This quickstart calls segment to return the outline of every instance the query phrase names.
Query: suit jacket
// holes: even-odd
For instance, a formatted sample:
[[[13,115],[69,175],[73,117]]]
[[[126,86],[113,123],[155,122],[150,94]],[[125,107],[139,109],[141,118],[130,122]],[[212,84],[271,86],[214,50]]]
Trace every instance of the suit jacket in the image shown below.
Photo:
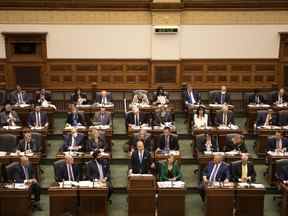
[[[161,163],[160,170],[160,181],[167,181],[169,180],[168,167],[168,163],[165,161],[162,165]],[[176,160],[173,165],[172,170],[173,177],[177,178],[176,179],[176,181],[180,181],[182,178],[182,174],[180,170],[180,166],[179,168],[178,164]]]
[[[35,103],[38,104],[36,103],[41,104],[42,104],[43,101],[40,100],[42,100],[41,97],[42,94],[39,93],[37,94],[36,95],[35,101],[36,99]],[[51,102],[51,95],[48,93],[46,91],[44,95],[43,95],[46,101]]]
[[[264,126],[266,120],[267,114],[267,112],[260,112],[257,114],[256,121],[256,126],[258,127],[260,126]],[[274,125],[278,125],[278,119],[276,114],[272,114],[272,119],[271,124]]]
[[[207,140],[206,139],[202,139],[204,140],[197,146],[197,148],[200,153],[205,153],[203,152],[207,151],[207,147],[206,144]],[[211,140],[212,145],[211,148],[212,152],[217,152],[219,150],[219,146],[218,146],[216,141],[214,137],[212,137]]]
[[[97,144],[94,140],[90,139],[87,137],[85,141],[85,150],[88,152],[93,151],[97,149],[104,149],[104,152],[106,152],[110,151],[109,147],[107,143],[104,135],[98,138],[98,142]]]
[[[127,122],[128,126],[130,124],[134,125],[135,123],[134,114],[133,112],[129,112],[127,115]],[[141,125],[147,123],[145,116],[145,114],[140,112],[139,113],[139,125]]]
[[[152,116],[153,120],[152,125],[155,126],[160,126],[160,125],[165,123],[168,122],[173,122],[173,118],[171,113],[169,112],[165,112],[165,115],[163,116],[162,117],[160,112],[156,112],[154,113],[153,114],[153,118]]]
[[[250,95],[248,99],[248,103],[251,104],[257,104],[256,97],[257,95],[259,99],[259,104],[264,103],[265,103],[265,101],[263,95],[259,94],[255,94],[255,93],[251,95]]]
[[[99,179],[100,177],[99,170],[95,160],[91,160],[87,163],[86,168],[86,178],[91,181],[93,181],[95,179]],[[98,163],[102,165],[103,178],[104,177],[106,177],[109,182],[111,180],[110,167],[110,166],[107,160],[98,160]]]
[[[225,152],[234,151],[232,150],[240,151],[242,153],[246,153],[247,151],[247,149],[244,142],[242,142],[239,144],[238,145],[233,143],[233,141],[229,141],[225,144],[224,149]]]
[[[65,135],[64,138],[64,143],[62,147],[62,151],[68,151],[68,148],[71,146],[72,142],[72,136],[70,133],[69,135]],[[78,133],[75,139],[75,145],[78,146],[82,146],[83,149],[83,144],[85,136],[83,135],[85,134]]]
[[[34,112],[30,112],[32,113],[29,113],[28,117],[27,122],[30,127],[32,127],[36,126],[36,113]],[[41,124],[42,127],[46,125],[48,122],[48,116],[46,112],[40,112]]]
[[[66,164],[64,162],[64,165],[60,167],[59,172],[59,176],[57,176],[57,179],[67,181],[69,180],[68,172]],[[73,163],[72,167],[74,179],[75,181],[79,181],[80,179],[80,174],[78,165],[74,164]]]
[[[140,163],[139,154],[138,155],[138,150],[134,150],[131,156],[129,167],[131,170],[132,168],[132,173],[135,174],[146,174],[150,173],[150,168],[152,160],[151,157],[150,153],[146,150],[144,150],[143,156],[142,163]]]
[[[179,148],[178,139],[176,135],[170,135],[169,140],[170,151],[171,150],[179,150]],[[160,136],[158,146],[159,149],[160,147],[160,150],[165,150],[165,135],[163,134],[161,135]]]
[[[278,178],[282,181],[287,181],[288,179],[288,166],[284,166],[284,168],[283,166],[279,172],[277,172]]]
[[[10,96],[10,100],[11,104],[16,104],[18,101],[18,93],[15,89],[15,91],[11,92]],[[23,100],[25,103],[29,103],[29,97],[26,93],[25,91],[20,91],[22,92],[22,96]]]
[[[200,95],[198,91],[194,90],[192,91],[193,97],[194,99],[196,104],[200,103],[201,101]],[[186,90],[184,92],[184,98],[186,103],[192,104],[191,94]]]
[[[278,125],[281,126],[287,126],[288,124],[288,111],[284,110],[283,111],[279,111],[278,114]]]
[[[221,104],[221,92],[216,92],[214,96],[214,103]],[[226,92],[223,96],[224,97],[223,100],[224,102],[222,103],[224,103],[230,104],[230,94]]]
[[[72,126],[77,126],[78,123],[82,124],[80,125],[85,125],[85,119],[83,113],[76,112],[75,115],[76,113],[76,117],[75,122],[76,120],[77,124],[75,124],[73,118],[74,120],[74,114],[72,113],[68,113],[66,123],[70,124]]]
[[[110,112],[103,112],[105,113],[97,112],[94,115],[94,116],[92,120],[93,125],[110,125],[111,123],[111,116]],[[101,119],[101,114],[102,114],[102,118]]]
[[[35,153],[40,151],[39,147],[41,146],[38,146],[36,141],[35,139],[31,139],[30,146],[31,151]],[[21,139],[18,144],[18,148],[17,149],[22,152],[26,151],[25,150],[25,140],[23,139]]]
[[[274,92],[272,95],[272,102],[274,103],[278,101],[278,96],[279,92]],[[285,92],[282,98],[283,102],[283,103],[288,102],[288,96]]]
[[[229,181],[230,177],[230,174],[228,165],[226,163],[222,162],[219,168],[215,179],[216,181],[221,182],[225,181],[227,178]],[[210,175],[211,175],[213,170],[214,164],[212,161],[210,161],[207,166],[205,170],[204,168],[203,176],[206,176],[209,181]]]
[[[242,162],[241,162],[234,164],[232,162],[232,179],[234,182],[238,182],[242,175]],[[247,177],[251,177],[251,182],[255,182],[256,180],[256,174],[253,163],[249,161],[248,160],[247,167]]]
[[[19,165],[15,167],[14,174],[14,179],[16,182],[17,183],[23,183],[25,179],[26,181],[24,170],[20,163],[19,164]],[[33,170],[32,165],[30,162],[29,165],[27,167],[27,172],[29,179],[35,178],[35,175]]]
[[[103,97],[98,93],[96,93],[96,103],[102,104],[100,103],[102,103],[102,99]],[[107,103],[112,103],[112,95],[113,94],[109,93],[106,95],[106,99]]]
[[[9,116],[9,114],[8,114],[4,111],[0,113],[0,122],[1,126],[8,126],[7,120]],[[18,125],[21,123],[21,122],[18,115],[16,111],[11,111],[13,117],[16,118],[15,124]]]
[[[223,113],[224,112],[220,111],[218,113],[217,111],[215,118],[215,122],[216,126],[222,125],[223,123]],[[231,124],[235,124],[234,115],[232,111],[228,111],[227,114],[227,125]]]
[[[151,135],[152,134],[147,133],[145,137],[144,138],[144,147],[148,152],[149,150],[149,152],[153,150],[153,141]],[[139,133],[135,133],[135,135],[134,133],[130,140],[130,151],[133,147],[133,149],[136,149],[137,141],[140,140],[139,135]]]
[[[270,137],[268,138],[267,147],[267,151],[275,151],[277,146],[277,141],[275,137]],[[286,148],[288,151],[288,139],[284,137],[283,139],[282,137],[282,148]]]

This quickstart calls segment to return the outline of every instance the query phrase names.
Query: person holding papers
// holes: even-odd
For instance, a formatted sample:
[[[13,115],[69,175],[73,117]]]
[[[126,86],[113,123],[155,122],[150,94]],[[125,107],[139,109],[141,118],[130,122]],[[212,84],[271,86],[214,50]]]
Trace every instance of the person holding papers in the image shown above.
[[[195,105],[200,104],[201,100],[200,95],[197,91],[193,89],[191,85],[188,85],[186,91],[184,92],[184,96],[185,104],[187,105],[191,104],[189,105]]]
[[[162,106],[158,109],[156,109],[154,113],[152,115],[152,125],[155,126],[161,126],[170,123],[172,124],[173,122],[173,118],[172,114],[168,109],[168,108]]]
[[[109,161],[101,158],[101,153],[99,150],[95,150],[92,155],[93,159],[89,161],[86,165],[86,178],[91,181],[98,181],[107,182],[108,188],[108,201],[111,196],[112,192],[112,190],[111,175]]]
[[[149,151],[145,150],[143,141],[139,140],[137,143],[137,150],[134,150],[131,156],[131,157],[129,165],[129,174],[147,174],[151,173],[151,169],[155,168],[155,164],[153,163],[152,162],[152,158]]]
[[[21,152],[31,152],[35,153],[40,152],[40,150],[37,144],[37,142],[36,140],[32,138],[32,132],[30,128],[24,128],[23,131],[23,139],[22,139],[19,141],[17,150]]]
[[[110,92],[109,94],[106,90],[102,90],[100,93],[96,93],[96,103],[105,105],[107,104],[111,104],[112,102],[112,96]]]
[[[214,95],[214,103],[217,104],[230,104],[230,96],[228,92],[227,91],[227,87],[225,86],[221,86],[221,90]]]
[[[78,112],[78,111],[75,105],[71,105],[71,111],[72,112],[68,113],[66,123],[73,127],[76,126],[84,126],[85,124],[85,119],[83,113]]]
[[[241,155],[241,161],[237,161],[232,163],[231,167],[232,173],[232,178],[234,182],[249,182],[253,183],[256,182],[256,174],[253,163],[249,161],[248,162],[249,157],[248,154],[245,153]]]
[[[27,123],[30,128],[34,127],[37,128],[48,127],[48,116],[46,112],[41,112],[41,107],[38,105],[36,105],[34,111],[34,112],[29,113]]]
[[[42,211],[42,209],[40,205],[40,197],[41,189],[39,184],[36,178],[35,179],[35,174],[31,163],[29,161],[28,157],[24,156],[20,156],[20,161],[17,167],[15,168],[14,173],[14,179],[16,183],[23,183],[29,186],[31,191],[34,196],[34,201],[32,204],[34,205],[32,205],[35,210]],[[17,208],[17,206],[14,207]]]
[[[10,104],[6,104],[4,109],[0,114],[0,123],[2,127],[5,126],[16,126],[20,124],[20,120],[18,115],[16,111],[12,110],[12,106]]]
[[[233,112],[229,110],[227,105],[224,105],[222,109],[222,110],[217,112],[215,118],[215,122],[216,126],[222,126],[229,127],[231,125],[235,125],[234,116]]]
[[[253,94],[249,96],[248,101],[249,104],[263,104],[265,103],[263,95],[261,95],[257,89],[255,89]]]
[[[204,139],[198,144],[200,145],[197,145],[197,148],[198,152],[202,153],[202,154],[207,151],[208,152],[215,152],[219,151],[219,148],[217,142],[216,137],[212,137],[210,134],[206,134]]]
[[[288,95],[286,93],[284,88],[282,88],[277,92],[275,92],[272,96],[272,102],[275,104],[283,104],[288,102]]]
[[[68,135],[64,135],[64,144],[62,146],[62,151],[65,152],[71,150],[77,151],[81,149],[82,149],[84,140],[84,136],[85,137],[82,133],[78,133],[76,128],[72,128],[70,133]]]
[[[107,152],[109,151],[109,147],[107,141],[106,143],[105,135],[103,134],[101,134],[101,132],[95,128],[90,128],[88,132],[88,137],[86,138],[85,145],[86,151],[90,152],[91,151],[101,150],[102,151]]]
[[[142,105],[146,106],[149,105],[149,101],[147,95],[143,92],[139,91],[138,93],[137,91],[133,98],[132,103],[133,104],[137,105],[138,104],[144,106]]]
[[[207,166],[204,170],[202,180],[204,181],[203,182],[200,186],[200,195],[203,202],[205,199],[205,184],[216,182],[229,182],[230,177],[229,166],[224,162],[223,161],[223,156],[220,154],[216,154],[214,157],[213,161],[210,161]]]
[[[107,126],[111,125],[112,121],[111,120],[111,113],[106,111],[105,107],[101,107],[99,112],[95,112],[94,116],[92,120],[93,125],[109,125]]]
[[[163,131],[163,134],[160,135],[158,145],[158,149],[157,147],[156,152],[162,151],[166,151],[169,152],[171,150],[178,151],[179,149],[178,139],[177,136],[172,134],[171,132],[171,128],[169,127],[165,127]]]
[[[267,151],[276,152],[284,152],[288,150],[288,139],[281,134],[281,132],[277,131],[275,132],[275,136],[271,137],[268,138],[267,149]]]
[[[29,102],[29,98],[25,91],[23,91],[20,85],[17,85],[16,88],[16,90],[11,93],[10,96],[10,100],[11,104],[15,104],[19,105],[24,104],[28,104]]]
[[[64,181],[79,181],[80,179],[79,169],[78,165],[74,164],[74,160],[72,156],[68,154],[66,154],[64,159],[65,161],[64,166],[61,166],[59,170],[58,179]]]
[[[160,165],[160,181],[180,181],[182,178],[182,174],[179,167],[177,162],[172,154],[169,154],[169,155],[166,161],[161,164]]]
[[[194,121],[193,119],[194,125],[195,128],[200,128],[207,127],[208,125],[208,115],[205,111],[204,107],[199,107],[194,115]]]
[[[270,126],[277,125],[277,120],[278,122],[276,114],[274,114],[272,109],[269,109],[267,112],[263,111],[261,111],[257,113],[256,122],[256,127],[260,127],[263,126],[265,127]]]
[[[246,153],[247,151],[247,149],[245,145],[243,138],[242,140],[242,135],[238,134],[234,134],[231,140],[228,140],[228,138],[226,144],[225,142],[224,150],[225,152],[238,151],[236,152]]]
[[[145,114],[139,111],[139,108],[135,106],[132,107],[132,112],[129,112],[127,115],[127,123],[128,127],[137,126],[141,126],[141,125],[146,123],[145,116]]]
[[[165,105],[169,103],[169,96],[168,92],[164,91],[164,90],[162,86],[161,86],[159,87],[158,87],[157,91],[153,93],[153,104],[156,105]]]

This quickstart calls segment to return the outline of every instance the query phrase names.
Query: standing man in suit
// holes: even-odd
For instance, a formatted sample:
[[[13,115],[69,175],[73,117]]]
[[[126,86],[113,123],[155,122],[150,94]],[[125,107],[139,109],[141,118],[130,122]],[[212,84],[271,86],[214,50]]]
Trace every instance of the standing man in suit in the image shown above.
[[[25,91],[23,91],[20,85],[17,85],[16,88],[16,90],[11,93],[10,96],[11,98],[10,99],[12,104],[19,104],[17,105],[24,104],[28,104],[29,102],[29,98]]]
[[[184,94],[185,104],[187,105],[192,104],[190,105],[200,104],[201,100],[200,94],[196,90],[195,91],[189,83],[187,86],[187,88],[184,92]]]
[[[18,151],[23,152],[31,152],[35,153],[40,152],[39,145],[38,147],[37,142],[36,140],[32,138],[32,132],[30,128],[24,128],[23,131],[23,139],[20,140],[18,144]]]
[[[231,140],[229,140],[226,138],[227,139],[227,143],[225,143],[224,150],[226,152],[234,151],[238,151],[242,153],[246,153],[247,151],[247,149],[243,139],[242,140],[242,136],[239,134],[234,134]]]
[[[274,114],[272,109],[270,109],[266,112],[261,111],[257,113],[256,124],[257,127],[266,126],[278,125],[277,124],[277,116]]]
[[[85,121],[83,113],[79,113],[75,105],[71,105],[71,111],[72,112],[68,113],[66,123],[72,126],[81,126],[85,125]]]
[[[283,152],[288,150],[288,140],[285,136],[284,138],[282,134],[280,131],[276,131],[274,137],[269,137],[268,140],[267,147],[267,151],[278,152]]]
[[[62,146],[62,151],[64,152],[70,150],[79,150],[83,148],[84,137],[85,137],[82,133],[78,133],[76,128],[72,128],[70,133],[69,134],[64,136],[64,144]]]
[[[41,112],[41,107],[38,105],[36,105],[34,111],[29,113],[27,123],[30,128],[33,127],[48,127],[48,116],[46,112]]]
[[[232,163],[232,177],[234,182],[250,182],[254,183],[256,180],[256,174],[253,163],[247,160],[249,159],[248,154],[245,153],[241,155],[241,161],[239,161]]]
[[[227,87],[225,86],[221,86],[221,88],[220,92],[219,92],[215,94],[214,103],[219,104],[230,104],[230,96],[228,92],[227,91]]]
[[[167,151],[174,150],[178,151],[179,149],[178,139],[176,135],[174,135],[171,133],[171,129],[169,127],[165,127],[163,131],[163,132],[162,136],[161,134],[159,139],[158,148],[157,147],[156,152],[161,151]]]
[[[107,182],[108,190],[108,200],[110,199],[112,192],[111,174],[110,169],[109,161],[101,158],[101,153],[99,150],[95,150],[92,155],[93,159],[88,162],[86,166],[86,178],[91,181],[97,180],[98,181]]]
[[[129,167],[129,174],[147,174],[151,173],[151,169],[154,169],[156,164],[152,163],[152,159],[150,154],[151,153],[144,149],[144,144],[142,140],[138,140],[137,145],[137,150],[133,151],[132,155],[131,156]]]
[[[224,105],[222,109],[222,111],[216,113],[215,120],[216,127],[217,126],[224,126],[235,125],[234,117],[233,112],[229,110],[227,105]]]
[[[56,178],[62,181],[79,181],[80,179],[79,169],[78,165],[74,164],[74,160],[72,156],[68,154],[66,154],[64,159],[65,161],[64,166],[61,166],[59,172],[59,176]]]
[[[261,95],[257,89],[255,89],[253,94],[249,96],[248,101],[249,104],[263,104],[265,103],[263,95]]]
[[[105,107],[101,107],[99,112],[97,112],[95,113],[93,118],[92,121],[93,125],[111,125],[111,113],[106,111]]]
[[[23,183],[27,185],[29,185],[31,191],[34,196],[33,208],[36,210],[42,211],[42,209],[40,205],[40,197],[41,189],[39,184],[35,176],[34,169],[33,171],[32,165],[29,161],[28,157],[24,156],[22,156],[21,155],[19,164],[15,169],[14,174],[14,178],[17,184],[18,183]],[[16,206],[15,206],[16,208],[18,207]]]
[[[0,123],[2,127],[5,126],[16,126],[20,124],[21,123],[18,115],[16,111],[12,110],[12,106],[10,104],[6,104],[5,107],[5,108],[0,114]]]
[[[129,148],[131,152],[132,152],[137,149],[137,143],[139,140],[143,141],[144,145],[144,149],[150,152],[153,150],[153,142],[151,134],[149,133],[144,129],[139,129],[141,130],[137,133],[133,134],[132,138],[130,140],[130,144]]]
[[[130,127],[134,125],[135,126],[141,126],[141,125],[146,123],[146,122],[145,118],[144,113],[140,112],[138,107],[134,106],[132,108],[132,112],[129,112],[127,115],[127,123],[128,127]]]
[[[106,105],[104,104],[108,104],[112,103],[112,95],[105,90],[103,90],[99,93],[96,93],[96,103],[102,104]]]
[[[205,199],[205,185],[209,183],[209,182],[213,183],[214,182],[229,182],[230,176],[229,169],[228,165],[224,162],[223,161],[223,156],[220,154],[216,154],[218,155],[214,155],[214,157],[213,161],[210,161],[207,166],[203,173],[202,182],[199,189],[200,189],[200,195],[203,202]]]
[[[286,93],[284,88],[281,88],[280,90],[272,95],[272,102],[276,104],[282,104],[288,102],[288,97]]]

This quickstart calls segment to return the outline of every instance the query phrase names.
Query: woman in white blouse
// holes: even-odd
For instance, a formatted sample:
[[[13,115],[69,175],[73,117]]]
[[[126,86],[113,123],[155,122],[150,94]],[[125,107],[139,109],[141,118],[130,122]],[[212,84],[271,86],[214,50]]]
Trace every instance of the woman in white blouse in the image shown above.
[[[203,127],[207,127],[208,125],[208,115],[209,114],[205,113],[205,109],[203,107],[199,107],[194,115],[194,127],[199,128]]]

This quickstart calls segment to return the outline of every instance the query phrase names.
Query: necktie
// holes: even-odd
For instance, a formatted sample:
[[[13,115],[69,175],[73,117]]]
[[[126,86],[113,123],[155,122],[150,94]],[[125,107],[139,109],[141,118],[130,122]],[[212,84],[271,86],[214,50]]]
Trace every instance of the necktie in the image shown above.
[[[277,149],[282,149],[282,139],[279,139],[278,142]]]
[[[22,92],[19,92],[18,95],[18,100],[19,104],[20,104],[24,103],[23,99]]]
[[[223,113],[223,123],[226,127],[227,125],[227,113]]]
[[[101,124],[105,122],[103,120],[104,118],[104,113],[101,113],[101,117],[100,118]]]
[[[260,103],[259,96],[256,96],[256,103],[259,104]]]
[[[24,165],[23,167],[25,178],[25,180],[28,180],[29,178],[28,171],[26,167]]]
[[[137,115],[135,115],[135,125],[138,126],[139,126],[139,116]]]
[[[165,150],[168,151],[170,150],[169,140],[169,136],[166,136],[165,139]]]
[[[38,114],[38,126],[41,127],[41,116],[39,111]]]
[[[72,137],[71,140],[72,138],[71,142],[71,146],[74,147],[75,145],[75,139],[73,135]]]
[[[104,178],[102,165],[96,161],[99,173],[99,179],[103,179]]]
[[[25,151],[31,150],[30,149],[30,142],[25,141]]]
[[[70,181],[74,181],[74,177],[72,165],[68,165],[68,180]]]
[[[141,150],[139,153],[139,160],[142,165],[143,155],[142,151]]]
[[[195,104],[195,98],[194,100],[193,92],[191,92],[191,103],[194,104]]]
[[[217,174],[220,164],[214,164],[213,169],[210,176],[209,181],[214,182],[215,182],[217,175]]]
[[[73,124],[74,126],[77,125],[77,116],[75,112],[73,115]]]
[[[242,173],[241,178],[244,179],[242,178],[247,178],[248,173],[247,175],[248,172],[247,171],[247,164],[243,165],[245,164],[242,164]]]
[[[221,101],[220,101],[222,105],[224,102],[224,94],[221,93]]]

